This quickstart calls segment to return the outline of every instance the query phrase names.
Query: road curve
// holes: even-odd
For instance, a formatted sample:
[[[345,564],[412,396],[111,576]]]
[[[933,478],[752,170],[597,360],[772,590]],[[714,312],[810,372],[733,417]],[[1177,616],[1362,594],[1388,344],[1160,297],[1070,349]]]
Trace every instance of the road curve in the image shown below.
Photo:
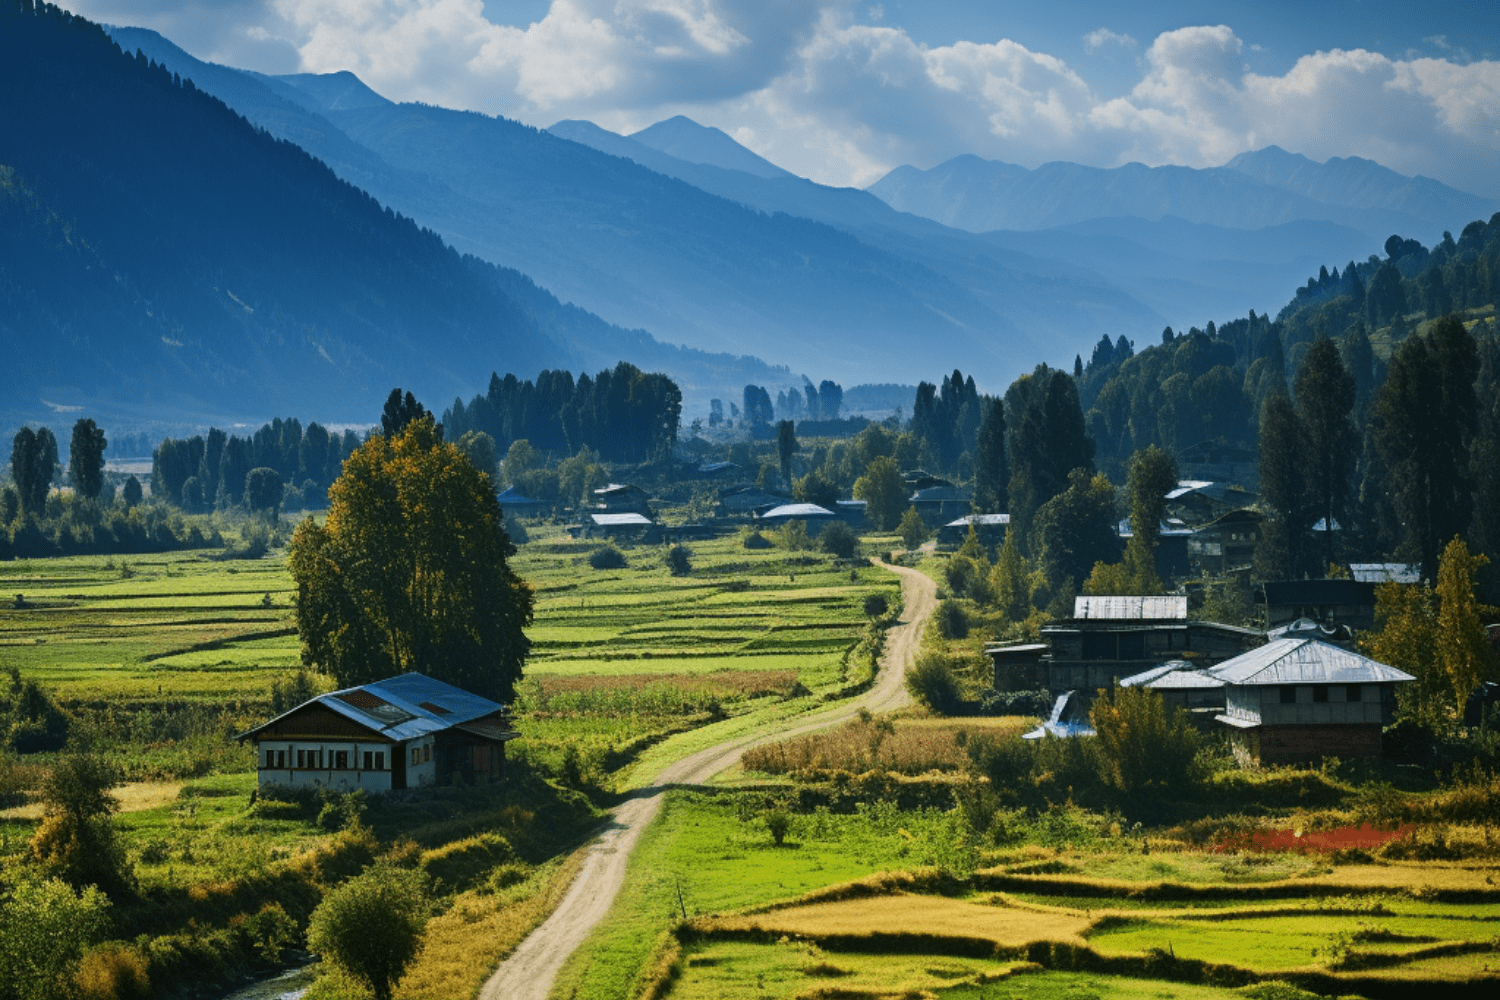
[[[735,764],[745,750],[757,745],[836,725],[855,716],[861,708],[873,712],[891,711],[910,703],[903,679],[917,652],[923,627],[936,606],[936,586],[930,578],[914,570],[876,562],[902,577],[903,619],[887,632],[885,649],[876,682],[862,697],[839,706],[792,719],[776,730],[730,740],[684,758],[663,770],[653,785],[641,789],[614,810],[612,821],[589,851],[566,895],[551,916],[532,932],[501,965],[479,993],[480,1000],[546,1000],[561,967],[608,910],[623,883],[630,854],[659,809],[667,787],[679,784],[701,784]]]

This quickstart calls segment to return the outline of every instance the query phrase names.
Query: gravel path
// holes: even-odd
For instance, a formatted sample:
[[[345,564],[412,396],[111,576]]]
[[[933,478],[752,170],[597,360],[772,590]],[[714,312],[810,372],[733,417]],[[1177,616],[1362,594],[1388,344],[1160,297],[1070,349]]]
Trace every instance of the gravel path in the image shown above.
[[[500,966],[481,991],[479,1000],[546,1000],[561,966],[605,915],[623,883],[629,856],[643,831],[655,817],[667,787],[679,784],[701,784],[735,764],[745,750],[757,745],[836,725],[854,717],[861,708],[876,713],[898,709],[911,701],[903,683],[906,670],[914,660],[924,624],[936,606],[936,587],[932,580],[916,570],[880,564],[902,577],[903,620],[888,631],[880,673],[872,689],[855,701],[787,721],[781,728],[733,739],[686,757],[663,770],[653,785],[637,790],[634,797],[615,808],[611,823],[592,848],[571,887],[553,914],[530,934]]]

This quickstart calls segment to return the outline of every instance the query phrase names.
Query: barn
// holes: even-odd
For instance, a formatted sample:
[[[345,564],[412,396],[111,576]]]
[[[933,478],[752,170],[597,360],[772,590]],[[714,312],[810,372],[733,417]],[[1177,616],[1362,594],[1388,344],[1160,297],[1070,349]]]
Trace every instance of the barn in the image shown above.
[[[480,784],[494,781],[502,774],[506,743],[517,737],[506,706],[418,673],[406,673],[396,677],[320,695],[237,737],[256,746],[259,785],[379,793],[429,785]]]

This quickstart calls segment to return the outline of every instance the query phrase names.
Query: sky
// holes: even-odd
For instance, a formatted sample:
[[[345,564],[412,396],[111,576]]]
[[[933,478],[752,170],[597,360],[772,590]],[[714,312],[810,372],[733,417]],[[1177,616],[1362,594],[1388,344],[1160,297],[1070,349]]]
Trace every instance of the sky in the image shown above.
[[[867,186],[902,163],[928,168],[965,152],[1030,167],[1058,159],[1105,167],[1131,162],[1209,167],[1272,144],[1320,161],[1336,156],[1364,156],[1406,174],[1422,174],[1476,194],[1500,199],[1500,4],[1464,2],[1213,2],[1137,4],[1021,0],[469,0],[63,0],[63,6],[96,21],[153,28],[199,58],[268,73],[352,71],[386,97],[501,115],[543,128],[563,119],[586,119],[625,135],[679,113],[720,129],[785,169],[826,184]]]

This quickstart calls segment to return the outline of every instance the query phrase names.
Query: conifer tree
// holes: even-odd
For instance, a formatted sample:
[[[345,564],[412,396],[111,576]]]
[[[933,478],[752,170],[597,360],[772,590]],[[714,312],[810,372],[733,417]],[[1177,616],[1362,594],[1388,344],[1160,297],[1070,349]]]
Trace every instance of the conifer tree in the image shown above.
[[[1350,484],[1356,459],[1358,438],[1351,419],[1356,391],[1354,379],[1344,366],[1336,345],[1326,338],[1313,344],[1300,365],[1295,382],[1297,404],[1306,446],[1301,461],[1308,499],[1325,522],[1323,563],[1330,565],[1335,562],[1335,526],[1347,527]]]
[[[97,499],[103,486],[104,451],[108,445],[103,429],[98,428],[92,419],[84,418],[76,422],[72,431],[69,456],[69,477],[76,492],[85,498]]]

